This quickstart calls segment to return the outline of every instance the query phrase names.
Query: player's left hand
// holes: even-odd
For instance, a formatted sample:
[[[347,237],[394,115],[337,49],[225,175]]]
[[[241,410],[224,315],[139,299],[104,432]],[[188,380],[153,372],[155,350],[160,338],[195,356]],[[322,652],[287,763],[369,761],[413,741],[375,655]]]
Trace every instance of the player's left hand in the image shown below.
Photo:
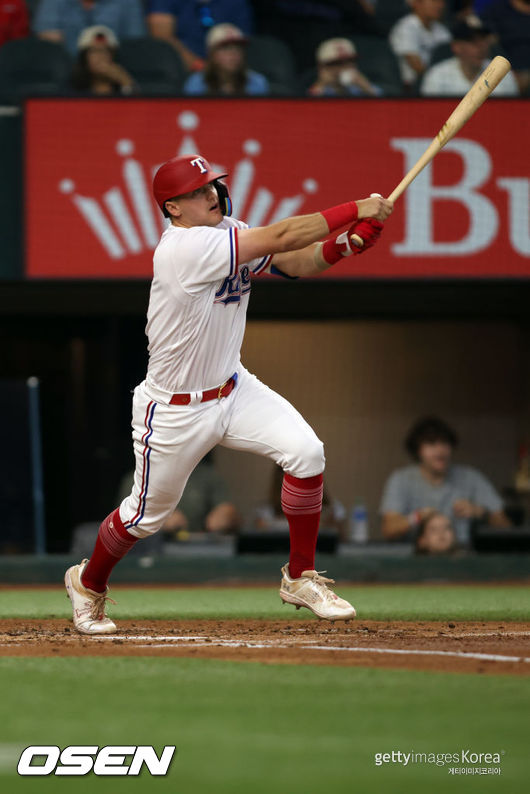
[[[334,239],[326,241],[321,249],[322,257],[327,266],[337,263],[343,257],[358,254],[373,246],[378,239],[383,228],[383,223],[373,218],[366,218],[353,224],[348,231],[341,233]],[[357,235],[362,238],[364,245],[360,246],[352,237],[352,235]]]
[[[347,232],[348,240],[351,242],[352,254],[360,254],[374,245],[378,240],[384,227],[383,223],[373,218],[366,218],[353,224]],[[363,241],[363,246],[358,246],[352,238],[352,235],[358,235]]]

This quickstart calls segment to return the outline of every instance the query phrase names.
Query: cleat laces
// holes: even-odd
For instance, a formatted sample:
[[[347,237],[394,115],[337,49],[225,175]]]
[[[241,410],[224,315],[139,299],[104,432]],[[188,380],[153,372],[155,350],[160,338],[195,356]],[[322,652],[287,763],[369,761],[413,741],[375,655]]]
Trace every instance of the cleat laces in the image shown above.
[[[88,601],[86,609],[81,611],[88,613],[86,614],[93,620],[102,620],[106,618],[105,609],[105,605],[107,601],[116,606],[116,601],[109,597],[106,593],[102,593],[101,595],[95,596]]]
[[[312,582],[318,586],[321,594],[326,600],[331,601],[337,600],[338,596],[328,587],[328,584],[332,585],[335,584],[335,580],[322,576],[327,571],[313,571],[310,576],[303,577],[305,578],[309,578]]]

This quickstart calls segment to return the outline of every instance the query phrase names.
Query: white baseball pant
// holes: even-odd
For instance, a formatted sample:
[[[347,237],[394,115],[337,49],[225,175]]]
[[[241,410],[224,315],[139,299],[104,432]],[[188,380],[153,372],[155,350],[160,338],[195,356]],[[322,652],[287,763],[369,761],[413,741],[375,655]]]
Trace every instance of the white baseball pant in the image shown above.
[[[129,533],[139,538],[149,536],[158,530],[178,504],[190,474],[205,454],[218,444],[233,449],[253,452],[268,457],[293,476],[303,478],[314,476],[323,472],[325,465],[323,445],[309,425],[290,403],[240,366],[236,386],[227,397],[206,402],[194,402],[184,406],[173,406],[157,400],[157,391],[144,381],[134,390],[132,427],[136,466],[132,492],[120,505],[120,516]],[[159,399],[168,396],[158,393]]]

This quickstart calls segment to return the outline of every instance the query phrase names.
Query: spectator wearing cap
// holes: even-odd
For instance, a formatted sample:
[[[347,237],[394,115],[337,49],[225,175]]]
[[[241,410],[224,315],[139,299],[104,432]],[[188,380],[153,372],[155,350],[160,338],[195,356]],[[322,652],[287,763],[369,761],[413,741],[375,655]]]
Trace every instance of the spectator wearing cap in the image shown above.
[[[429,66],[432,52],[439,45],[451,41],[451,35],[448,29],[439,21],[445,9],[444,0],[407,0],[412,12],[404,16],[394,25],[389,35],[389,43],[399,61],[402,82],[407,87],[413,87]]]
[[[492,41],[491,30],[484,25],[478,16],[471,15],[457,23],[453,29],[452,49],[455,56],[439,63],[429,69],[423,78],[420,93],[427,96],[464,96],[490,61],[489,52]],[[519,92],[517,82],[510,71],[494,91],[494,96],[517,96]]]
[[[320,44],[316,52],[316,57],[318,73],[317,80],[308,90],[308,95],[315,96],[382,96],[382,91],[379,86],[373,84],[360,71],[357,66],[357,52],[355,46],[348,38],[334,38],[325,41]]]
[[[147,0],[146,12],[149,31],[152,36],[169,42],[176,50],[188,70],[197,71],[204,68],[207,52],[206,37],[211,28],[221,23],[231,23],[248,35],[253,31],[253,17],[250,2],[246,0]]]
[[[256,21],[256,28],[260,34],[273,36],[283,41],[291,48],[296,62],[297,70],[301,73],[307,72],[314,66],[315,50],[319,42],[338,36],[349,38],[358,34],[381,35],[376,9],[377,0],[252,0]],[[403,0],[385,0],[398,3]]]
[[[132,94],[135,88],[134,80],[128,72],[115,60],[119,45],[119,41],[112,30],[102,25],[86,28],[80,35],[78,41],[78,56],[72,76],[72,83],[75,90],[81,92],[85,92],[97,95],[122,94]]]
[[[29,18],[27,6],[24,0],[10,0],[9,2],[5,1],[0,2],[0,46],[10,40],[24,38],[29,35]]]
[[[76,56],[79,36],[84,29],[96,25],[103,25],[111,29],[120,40],[145,36],[145,30],[141,0],[40,0],[33,21],[33,30],[40,38],[63,44],[72,56]]]
[[[458,443],[457,435],[453,429],[438,417],[428,416],[415,423],[406,436],[405,448],[414,460],[414,464],[394,471],[385,484],[380,509],[383,535],[389,539],[413,539],[421,525],[431,516],[437,513],[447,516],[455,530],[458,543],[464,545],[469,544],[471,523],[476,520],[499,528],[511,526],[504,512],[501,498],[490,482],[478,471],[470,466],[453,463],[453,455]]]
[[[495,0],[483,11],[483,20],[497,35],[504,51],[512,66],[522,94],[530,94],[530,0]]]
[[[267,78],[263,75],[247,68],[246,59],[246,48],[248,39],[240,29],[230,23],[223,23],[212,27],[207,35],[207,45],[208,57],[204,69],[191,75],[187,80],[184,86],[184,93],[190,95],[226,96],[231,95],[266,95],[269,91],[269,84]]]

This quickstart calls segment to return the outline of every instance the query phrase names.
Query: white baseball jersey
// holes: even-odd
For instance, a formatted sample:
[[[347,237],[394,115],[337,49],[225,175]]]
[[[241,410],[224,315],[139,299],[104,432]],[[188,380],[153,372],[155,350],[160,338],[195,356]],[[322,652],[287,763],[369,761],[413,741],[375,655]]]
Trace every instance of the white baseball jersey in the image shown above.
[[[430,68],[426,73],[423,79],[420,91],[422,95],[437,96],[464,96],[476,80],[469,80],[463,72],[458,58],[454,57],[443,61]],[[518,96],[519,92],[516,79],[510,71],[494,90],[493,96]],[[487,59],[482,62],[482,69],[486,68],[491,61]]]
[[[146,331],[149,341],[149,362],[146,383],[168,394],[167,402],[173,393],[201,391],[223,384],[238,368],[251,286],[251,276],[261,274],[270,268],[271,255],[237,266],[237,231],[249,227],[241,221],[225,217],[216,227],[199,226],[183,228],[172,225],[165,230],[154,254],[154,274],[151,290]]]
[[[415,14],[408,14],[399,20],[391,30],[389,36],[389,42],[392,49],[399,59],[401,78],[405,84],[413,83],[417,77],[416,73],[407,63],[404,56],[408,54],[414,54],[419,56],[424,66],[429,66],[432,52],[438,45],[450,42],[451,35],[448,29],[442,24],[434,21],[429,28],[425,27]]]
[[[249,373],[241,364],[239,354],[244,332],[251,277],[272,268],[270,255],[237,266],[237,232],[248,227],[240,221],[224,218],[217,227],[194,226],[190,230],[171,225],[163,234],[154,256],[154,273],[149,304],[147,328],[150,358],[147,378],[134,389],[132,426],[136,465],[132,492],[120,504],[120,517],[129,532],[139,538],[155,533],[178,503],[190,474],[204,455],[217,444],[266,456],[295,477],[311,477],[323,471],[325,462],[322,442],[295,408]],[[227,397],[201,402],[201,391],[219,386],[236,373],[236,385]],[[188,405],[170,405],[171,394],[184,392],[194,393]]]
[[[163,234],[154,256],[154,273],[149,304],[147,330],[150,356],[147,378],[134,391],[132,425],[136,465],[132,492],[120,504],[120,517],[128,531],[137,537],[144,537],[157,531],[178,503],[189,476],[202,457],[216,445],[253,452],[267,457],[295,477],[310,477],[323,472],[325,462],[322,443],[301,415],[282,397],[263,384],[241,365],[240,356],[252,276],[271,268],[271,256],[237,266],[237,229],[249,228],[240,221],[226,218],[216,227],[195,226],[189,229],[171,226]],[[220,385],[236,372],[236,385],[227,397],[201,402],[201,392]],[[192,393],[191,403],[184,405],[171,405],[171,394]]]

